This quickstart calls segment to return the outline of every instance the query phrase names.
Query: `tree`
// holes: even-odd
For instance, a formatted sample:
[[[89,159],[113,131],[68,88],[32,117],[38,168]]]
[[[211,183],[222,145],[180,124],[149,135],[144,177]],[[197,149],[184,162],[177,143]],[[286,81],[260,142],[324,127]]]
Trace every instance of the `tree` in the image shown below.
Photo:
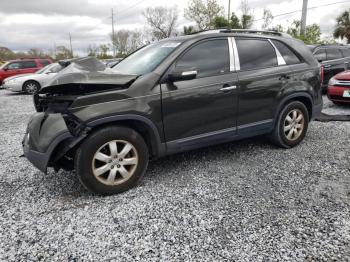
[[[219,16],[215,17],[214,24],[214,28],[218,29],[221,28],[238,29],[242,29],[242,26],[238,17],[236,16],[234,12],[233,12],[229,21],[223,16]]]
[[[316,24],[312,24],[307,26],[305,31],[305,35],[300,35],[300,30],[301,24],[300,20],[294,20],[291,27],[288,28],[287,33],[294,37],[303,41],[307,44],[316,44],[321,42],[320,38],[321,34],[320,26]]]
[[[56,49],[56,60],[60,60],[73,58],[73,56],[71,50],[64,46],[58,46]]]
[[[241,21],[241,25],[243,29],[250,29],[253,24],[253,19],[254,19],[251,8],[249,6],[248,0],[242,0],[241,4],[241,8],[240,6],[242,12]]]
[[[112,58],[112,56],[107,53],[111,50],[110,49],[108,44],[100,44],[98,50],[99,48],[99,52],[97,56],[98,59],[105,59]]]
[[[4,47],[0,47],[0,60],[7,61],[5,60],[10,60],[16,58],[16,54],[11,50],[8,48]]]
[[[38,48],[31,48],[31,50],[30,48],[28,52],[27,52],[29,56],[34,57],[44,57],[46,56],[43,51],[44,50],[42,50]]]
[[[185,16],[187,19],[192,20],[196,23],[197,26],[200,31],[211,29],[214,27],[214,22],[216,17],[222,14],[223,8],[218,4],[217,0],[190,0],[189,4],[187,9],[185,9]]]
[[[87,51],[88,52],[88,56],[98,57],[97,56],[99,51],[99,47],[95,46],[97,45],[91,44],[93,45],[89,45]]]
[[[269,29],[273,19],[273,16],[270,10],[268,9],[264,9],[263,14],[263,23],[262,28],[263,30],[267,30]]]
[[[183,30],[183,34],[186,35],[194,34],[196,31],[194,27],[192,26],[184,26]]]
[[[342,40],[345,38],[347,39],[347,43],[350,44],[350,10],[346,10],[348,11],[344,11],[339,17],[338,15],[337,20],[336,18],[337,23],[336,27],[333,33],[333,36],[336,38],[341,38]]]
[[[143,45],[142,33],[137,31],[124,30],[120,30],[115,33],[114,37],[111,36],[113,44],[116,47],[117,51],[117,56],[119,57],[123,57],[134,51],[139,48]]]
[[[174,32],[176,25],[178,17],[178,11],[176,7],[171,8],[159,7],[152,8],[148,7],[143,14],[143,15],[146,19],[147,24],[150,26],[153,37],[157,40],[170,37]]]

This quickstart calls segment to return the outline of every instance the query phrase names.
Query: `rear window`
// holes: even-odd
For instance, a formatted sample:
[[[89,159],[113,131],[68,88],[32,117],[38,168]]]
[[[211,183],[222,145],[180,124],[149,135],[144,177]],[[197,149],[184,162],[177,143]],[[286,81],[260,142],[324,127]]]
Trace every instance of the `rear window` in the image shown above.
[[[273,67],[278,65],[277,60],[276,54],[275,50],[268,40],[260,39],[236,39],[236,43],[238,50],[240,65],[241,70],[251,70],[255,69]]]
[[[36,68],[37,66],[35,61],[24,61],[20,62],[22,63],[22,68]]]
[[[326,50],[327,56],[327,60],[332,60],[339,59],[343,57],[342,54],[339,49],[335,48],[330,48]]]
[[[49,65],[50,63],[50,61],[49,60],[41,59],[40,62],[43,66]]]
[[[342,51],[344,57],[350,57],[350,49],[345,48],[340,50]]]
[[[284,59],[287,64],[297,64],[301,62],[299,58],[296,55],[288,46],[281,42],[276,40],[272,40],[273,43],[279,51],[281,55],[282,55]]]

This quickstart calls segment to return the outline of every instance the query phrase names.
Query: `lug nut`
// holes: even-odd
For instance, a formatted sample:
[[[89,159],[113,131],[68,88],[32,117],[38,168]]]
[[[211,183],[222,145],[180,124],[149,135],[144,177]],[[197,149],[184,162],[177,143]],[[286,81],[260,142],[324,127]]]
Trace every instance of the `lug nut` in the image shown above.
[[[120,165],[117,165],[117,168],[120,168]]]

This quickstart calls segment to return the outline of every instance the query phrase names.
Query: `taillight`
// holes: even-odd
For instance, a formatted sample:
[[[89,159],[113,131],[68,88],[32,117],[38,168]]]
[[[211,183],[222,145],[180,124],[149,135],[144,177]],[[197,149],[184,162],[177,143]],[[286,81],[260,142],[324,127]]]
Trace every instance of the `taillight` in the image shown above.
[[[321,87],[323,85],[324,77],[324,66],[322,65],[321,64],[320,73]]]

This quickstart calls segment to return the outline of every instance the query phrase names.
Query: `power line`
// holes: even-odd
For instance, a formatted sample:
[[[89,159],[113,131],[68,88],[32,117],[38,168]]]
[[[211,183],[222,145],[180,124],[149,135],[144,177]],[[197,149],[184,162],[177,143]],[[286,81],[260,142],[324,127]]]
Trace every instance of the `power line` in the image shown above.
[[[119,17],[120,19],[120,14],[122,14],[121,18],[124,18],[125,16],[125,12],[123,15],[122,13],[130,9],[135,7],[145,1],[146,0],[140,0],[140,1],[131,6],[128,7],[124,9],[119,12],[118,11]],[[126,12],[127,15],[129,12]]]
[[[350,2],[350,0],[346,0],[348,1],[343,1],[337,2],[321,5],[311,7],[307,8],[307,10],[314,9],[322,7],[329,6],[337,4],[345,3]],[[276,15],[273,16],[273,18],[287,15],[300,12],[303,10],[299,9],[301,10],[290,11],[292,12],[283,13]],[[253,20],[253,22],[264,20],[264,18],[260,18],[260,19]]]

